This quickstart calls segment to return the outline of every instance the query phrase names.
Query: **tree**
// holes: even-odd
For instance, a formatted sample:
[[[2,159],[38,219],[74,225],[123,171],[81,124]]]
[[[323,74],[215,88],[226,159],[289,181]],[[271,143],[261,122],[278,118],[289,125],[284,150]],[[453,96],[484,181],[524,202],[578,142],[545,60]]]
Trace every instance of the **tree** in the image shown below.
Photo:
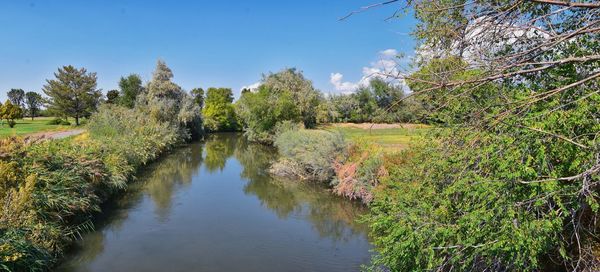
[[[25,95],[25,102],[27,105],[28,110],[31,118],[33,120],[39,112],[40,108],[43,104],[43,97],[39,94],[35,92],[27,92]]]
[[[0,119],[5,120],[6,120],[10,128],[13,128],[16,124],[14,120],[17,119],[22,118],[22,109],[16,105],[12,104],[10,100],[7,100],[0,108]]]
[[[57,79],[47,80],[47,84],[43,88],[44,93],[49,97],[48,104],[49,108],[55,113],[75,118],[77,126],[79,124],[79,119],[83,117],[89,117],[93,111],[95,111],[101,96],[101,91],[96,89],[97,83],[96,73],[88,73],[85,68],[78,69],[70,65],[61,68],[54,74]]]
[[[195,103],[201,108],[205,107],[204,106],[204,90],[201,88],[195,88],[191,90],[190,93],[193,98]]]
[[[144,89],[142,85],[142,81],[140,76],[136,74],[131,74],[125,78],[122,76],[119,82],[120,93],[120,97],[119,101],[121,105],[129,108],[133,108],[135,104],[138,95],[144,91]]]
[[[111,104],[116,104],[119,100],[119,91],[117,90],[111,90],[107,92],[106,97],[107,95],[107,99],[106,103]]]
[[[227,88],[208,88],[206,95],[206,104],[202,111],[204,119],[204,127],[210,131],[233,131],[237,129],[237,120],[232,102],[233,102],[233,94],[231,89]]]
[[[181,87],[171,81],[173,74],[171,70],[163,61],[159,60],[152,77],[144,91],[138,95],[138,98],[135,104],[135,108],[145,112],[148,116],[161,122],[168,123],[172,128],[177,130],[181,141],[199,137],[202,130],[202,125],[201,110],[190,95],[183,91]]]
[[[25,94],[24,90],[20,89],[11,89],[8,93],[7,95],[12,104],[17,106],[19,107],[23,107],[24,105]]]
[[[312,128],[316,125],[317,107],[321,97],[321,92],[314,88],[311,81],[305,78],[302,72],[295,69],[294,67],[290,69],[285,69],[277,73],[273,73],[263,76],[263,80],[262,85],[274,92],[288,92],[292,95],[292,99],[296,101],[296,105],[301,115],[303,124],[307,128]]]
[[[297,104],[292,95],[289,91],[273,91],[266,86],[262,85],[254,92],[245,92],[236,104],[236,112],[242,123],[245,129],[245,133],[249,140],[270,144],[273,140],[276,130],[276,125],[285,121],[298,122],[302,122],[302,117],[297,106]]]

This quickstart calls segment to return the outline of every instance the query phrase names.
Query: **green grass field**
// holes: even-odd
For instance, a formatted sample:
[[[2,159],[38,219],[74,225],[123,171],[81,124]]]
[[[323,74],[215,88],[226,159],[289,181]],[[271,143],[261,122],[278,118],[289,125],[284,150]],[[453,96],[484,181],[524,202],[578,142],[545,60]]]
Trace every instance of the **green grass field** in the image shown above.
[[[330,124],[319,128],[322,129],[332,131],[340,131],[348,139],[352,141],[353,140],[363,139],[367,141],[371,141],[381,145],[387,150],[392,152],[402,150],[408,147],[411,142],[416,141],[423,136],[426,131],[430,129],[430,127],[423,125],[403,125],[403,127],[390,127],[392,128],[374,126],[370,129],[370,124],[348,125],[349,124]]]
[[[0,127],[0,138],[4,138],[12,136],[19,136],[41,132],[54,131],[67,130],[72,128],[71,126],[55,125],[48,125],[47,122],[55,118],[53,117],[38,117],[33,120],[26,118],[16,121],[17,123],[14,128],[10,128],[4,121]]]

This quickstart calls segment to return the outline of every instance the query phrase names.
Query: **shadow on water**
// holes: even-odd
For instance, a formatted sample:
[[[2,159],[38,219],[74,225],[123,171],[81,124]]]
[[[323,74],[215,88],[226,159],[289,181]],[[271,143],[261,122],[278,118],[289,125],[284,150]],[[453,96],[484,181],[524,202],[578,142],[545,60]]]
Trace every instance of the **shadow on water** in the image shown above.
[[[369,260],[369,247],[365,227],[355,221],[366,211],[361,205],[333,196],[319,184],[272,178],[267,170],[277,156],[276,150],[270,147],[250,143],[238,134],[209,134],[205,140],[177,150],[145,168],[124,194],[118,196],[102,209],[106,211],[97,218],[96,231],[86,234],[74,247],[58,271],[140,271],[168,269],[175,271],[197,270],[208,271],[239,269],[259,271],[302,270],[317,270],[338,271],[357,270],[360,264]],[[286,240],[297,243],[296,248],[287,248]]]

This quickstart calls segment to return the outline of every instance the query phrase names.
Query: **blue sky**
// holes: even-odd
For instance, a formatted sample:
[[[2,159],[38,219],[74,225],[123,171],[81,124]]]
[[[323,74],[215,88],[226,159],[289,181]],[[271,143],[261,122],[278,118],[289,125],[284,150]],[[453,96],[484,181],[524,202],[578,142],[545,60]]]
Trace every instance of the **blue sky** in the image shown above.
[[[174,81],[187,90],[196,87],[231,87],[236,94],[241,87],[256,83],[263,73],[280,70],[286,67],[297,67],[324,93],[333,93],[351,90],[371,66],[377,67],[381,59],[395,52],[402,52],[409,56],[413,54],[415,44],[409,34],[416,22],[409,14],[396,20],[385,21],[398,6],[383,7],[359,14],[340,22],[339,18],[351,11],[376,2],[368,0],[290,1],[103,1],[96,0],[76,1],[59,0],[44,1],[3,0],[0,4],[0,99],[5,100],[9,88],[21,88],[27,91],[40,91],[47,78],[51,78],[59,66],[68,65],[83,67],[98,74],[98,87],[105,91],[116,88],[119,77],[132,73],[140,74],[145,82],[149,79],[157,59],[163,59],[175,73]],[[333,72],[338,85],[331,84]]]

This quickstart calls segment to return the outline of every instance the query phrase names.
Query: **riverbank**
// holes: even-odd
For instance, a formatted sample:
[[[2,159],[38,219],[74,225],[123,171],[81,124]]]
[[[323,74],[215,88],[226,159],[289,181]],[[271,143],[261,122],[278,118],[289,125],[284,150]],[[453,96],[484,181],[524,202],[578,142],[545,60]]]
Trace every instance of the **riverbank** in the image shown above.
[[[410,155],[409,146],[419,142],[431,128],[430,126],[410,124],[333,124],[321,125],[315,130],[294,129],[278,134],[275,141],[281,155],[280,160],[271,167],[271,172],[276,175],[285,176],[292,176],[308,180],[316,180],[330,185],[333,193],[352,199],[357,199],[367,204],[373,200],[373,194],[382,180],[388,176],[391,168],[395,168]]]
[[[94,228],[92,221],[93,215],[100,211],[100,204],[113,194],[124,190],[136,171],[184,140],[167,124],[148,117],[138,110],[113,107],[115,108],[103,108],[93,116],[88,125],[89,136],[38,142],[32,141],[25,142],[22,138],[0,139],[0,199],[4,205],[0,206],[0,268],[10,271],[45,270],[52,266],[62,255],[66,246],[86,232]]]
[[[267,171],[269,166],[278,156],[272,147],[251,143],[239,133],[206,134],[206,139],[175,149],[146,167],[123,195],[111,200],[114,205],[102,214],[104,224],[97,224],[95,230],[83,235],[57,268],[58,272],[154,271],[358,271],[362,265],[369,262],[371,254],[366,225],[355,220],[368,212],[363,205],[331,194],[323,184],[302,182],[272,177]]]

